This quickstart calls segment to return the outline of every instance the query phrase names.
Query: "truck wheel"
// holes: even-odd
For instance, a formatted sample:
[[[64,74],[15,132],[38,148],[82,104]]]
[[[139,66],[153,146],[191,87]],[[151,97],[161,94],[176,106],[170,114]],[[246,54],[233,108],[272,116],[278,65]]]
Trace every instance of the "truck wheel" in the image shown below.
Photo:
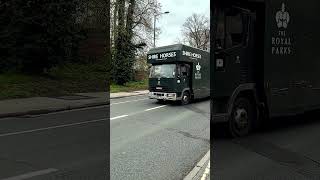
[[[255,111],[252,103],[247,98],[243,98],[241,97],[237,99],[236,100],[234,104],[229,122],[229,130],[232,136],[235,137],[240,137],[248,135],[251,131],[253,127],[253,121],[255,120],[255,116],[256,112]]]
[[[181,98],[181,103],[182,105],[186,105],[190,103],[190,93],[188,91],[184,91],[186,92],[183,92],[182,99]]]

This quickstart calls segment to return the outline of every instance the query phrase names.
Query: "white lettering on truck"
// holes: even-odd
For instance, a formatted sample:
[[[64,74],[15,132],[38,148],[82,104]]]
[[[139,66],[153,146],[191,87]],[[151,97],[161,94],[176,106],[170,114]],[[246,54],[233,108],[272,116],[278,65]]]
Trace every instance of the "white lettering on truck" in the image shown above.
[[[171,58],[176,57],[176,52],[165,52],[167,53],[162,53],[158,54],[148,55],[148,59],[150,60],[153,59],[160,60],[164,60],[168,58]]]
[[[194,53],[186,51],[182,51],[182,55],[185,56],[186,56],[197,59],[201,59],[201,57],[202,59],[201,54]]]
[[[160,54],[160,59],[164,59],[169,58],[176,57],[176,52],[166,52],[168,53],[164,53]]]
[[[289,37],[286,30],[288,27],[290,20],[290,16],[286,9],[286,6],[283,2],[282,5],[281,10],[279,10],[276,14],[275,18],[277,26],[279,30],[278,30],[277,34],[272,37],[271,40],[272,47],[271,48],[271,53],[274,55],[279,55],[281,56],[286,55],[290,55],[293,53],[292,48],[292,37]]]

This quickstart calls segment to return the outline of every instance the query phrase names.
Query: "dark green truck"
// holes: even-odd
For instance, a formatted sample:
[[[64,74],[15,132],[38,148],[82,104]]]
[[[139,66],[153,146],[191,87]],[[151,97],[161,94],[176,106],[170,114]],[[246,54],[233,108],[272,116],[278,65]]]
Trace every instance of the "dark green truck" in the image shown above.
[[[188,103],[195,99],[205,98],[210,96],[210,85],[209,52],[179,44],[151,49],[148,53],[147,56],[148,61],[152,66],[150,70],[149,81],[149,95],[150,99],[156,99],[159,101],[180,101],[183,105]]]
[[[319,51],[320,33],[320,0],[314,0],[298,1],[290,0],[215,0],[211,5],[211,45],[214,45],[211,49],[211,120],[216,128],[219,123],[227,124],[228,129],[234,137],[246,135],[272,117],[295,115],[320,108],[320,55]]]

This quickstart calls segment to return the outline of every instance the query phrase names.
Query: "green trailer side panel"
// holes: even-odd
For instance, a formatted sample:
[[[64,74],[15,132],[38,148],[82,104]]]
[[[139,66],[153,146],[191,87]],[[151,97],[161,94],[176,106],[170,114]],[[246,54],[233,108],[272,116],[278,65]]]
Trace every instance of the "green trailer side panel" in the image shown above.
[[[270,88],[266,91],[268,95],[270,110],[272,114],[282,114],[283,112],[292,113],[296,113],[316,107],[320,106],[320,79],[320,57],[318,45],[320,41],[320,28],[319,24],[320,20],[320,1],[314,0],[307,0],[303,2],[299,1],[289,1],[271,0],[267,2],[266,14],[265,59],[264,63],[265,69],[265,82],[269,84]],[[283,19],[287,26],[285,28],[281,23],[277,25],[276,14],[285,14]],[[284,6],[284,12],[281,11]]]
[[[263,77],[258,81],[263,84],[262,93],[267,96],[267,103],[271,116],[277,115],[294,114],[309,110],[320,108],[320,49],[319,45],[320,39],[320,0],[307,0],[303,1],[289,0],[218,0],[213,2],[216,6],[227,7],[233,5],[246,8],[249,3],[264,3],[265,7],[265,19],[258,19],[259,22],[264,20],[264,34],[264,47],[261,47],[264,54],[258,59],[253,60],[263,62]],[[227,73],[215,72],[212,68],[212,98],[218,99],[223,97],[228,98],[232,95],[232,90],[224,88],[232,85],[229,80],[237,81],[237,77],[230,73],[232,76],[222,76]],[[237,72],[233,69],[226,69],[226,72]],[[212,63],[216,55],[212,54]],[[230,84],[224,86],[224,81]],[[212,64],[213,69],[216,64]],[[236,87],[230,89],[235,89]]]

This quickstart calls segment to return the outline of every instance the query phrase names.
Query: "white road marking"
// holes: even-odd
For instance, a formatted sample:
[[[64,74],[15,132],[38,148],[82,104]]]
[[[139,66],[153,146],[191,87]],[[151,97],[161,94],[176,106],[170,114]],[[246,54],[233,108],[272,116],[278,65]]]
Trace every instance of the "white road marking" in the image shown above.
[[[114,120],[126,117],[130,116],[128,115],[120,115],[122,116],[118,116],[116,117],[110,118],[110,120]]]
[[[206,180],[207,176],[209,176],[210,172],[210,161],[209,161],[204,173],[202,177],[201,176],[201,180]]]
[[[122,115],[110,118],[111,122],[113,120],[115,120],[123,118],[130,116],[131,116],[142,113],[143,112],[145,112],[157,109],[167,106],[168,105],[162,105],[164,106],[160,106],[144,110],[144,111],[134,113],[127,115]]]
[[[146,98],[142,99],[134,100],[130,101],[126,101],[115,103],[111,103],[111,105],[115,105],[127,103],[141,101],[146,100],[149,98]]]
[[[157,109],[162,108],[168,105],[162,105],[164,106],[159,106],[157,107],[144,110],[145,111],[149,111]]]
[[[99,119],[95,120],[87,121],[76,123],[67,124],[63,125],[53,126],[44,128],[40,128],[31,130],[22,131],[18,132],[14,132],[10,133],[0,134],[0,137],[3,137],[15,135],[19,135],[29,133],[37,132],[42,131],[55,129],[67,127],[81,125],[93,123],[100,122],[108,120],[107,118],[102,118],[104,119]]]
[[[16,176],[3,179],[4,180],[22,180],[31,178],[37,176],[39,176],[51,173],[58,171],[59,170],[52,168],[48,168],[50,169],[41,170],[28,173]]]

